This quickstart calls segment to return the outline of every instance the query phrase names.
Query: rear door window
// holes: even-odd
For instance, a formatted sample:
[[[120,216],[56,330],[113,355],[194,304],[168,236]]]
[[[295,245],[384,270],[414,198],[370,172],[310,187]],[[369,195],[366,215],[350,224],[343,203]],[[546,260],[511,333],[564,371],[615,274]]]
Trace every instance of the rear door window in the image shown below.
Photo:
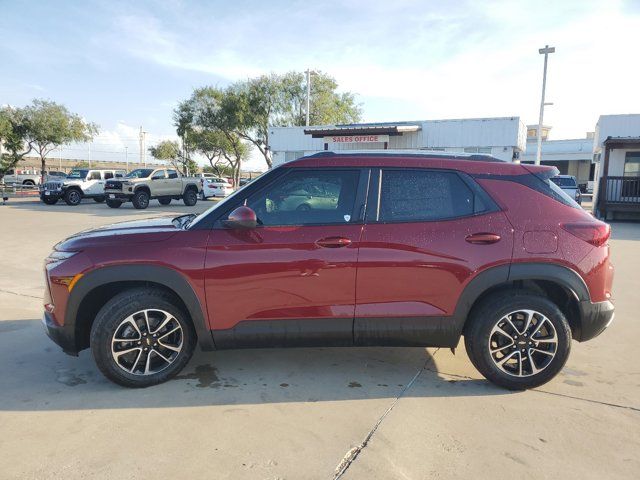
[[[447,171],[419,170],[404,169],[400,170],[383,169],[380,185],[380,199],[378,217],[378,221],[386,223],[391,222],[406,222],[435,221],[467,216],[487,210],[487,201],[455,172]]]

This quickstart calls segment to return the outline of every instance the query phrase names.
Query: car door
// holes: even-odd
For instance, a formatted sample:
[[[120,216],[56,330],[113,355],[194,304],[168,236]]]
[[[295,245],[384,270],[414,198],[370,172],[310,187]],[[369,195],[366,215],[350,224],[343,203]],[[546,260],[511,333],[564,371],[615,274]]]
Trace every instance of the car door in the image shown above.
[[[463,288],[478,271],[511,260],[513,241],[512,228],[504,214],[486,193],[469,176],[453,171],[418,169],[385,169],[372,172],[371,190],[377,194],[367,207],[366,223],[360,245],[356,291],[356,305],[354,327],[354,342],[360,345],[456,345],[460,331],[451,324],[457,301]]]
[[[83,191],[84,195],[98,195],[104,192],[104,184],[105,182],[101,174],[104,172],[91,170],[90,170],[87,175],[86,179],[83,183],[81,187]]]
[[[164,190],[164,195],[178,196],[182,194],[182,188],[183,182],[181,181],[177,171],[173,169],[169,169],[171,170],[167,170],[167,178],[164,182],[165,189]]]
[[[363,197],[368,179],[360,169],[288,169],[276,174],[276,180],[268,179],[246,191],[248,196],[235,198],[224,214],[245,203],[256,212],[259,223],[257,228],[240,230],[224,229],[219,222],[212,230],[208,242],[205,266],[205,284],[209,318],[217,348],[254,346],[351,345],[354,312],[357,252],[362,229]],[[289,201],[289,196],[296,193],[287,187],[293,183],[319,183],[324,181],[335,184],[336,201],[331,208],[299,210],[296,202]]]
[[[150,178],[150,185],[149,185],[152,197],[161,197],[167,195],[166,174],[164,169],[161,169],[154,171]]]

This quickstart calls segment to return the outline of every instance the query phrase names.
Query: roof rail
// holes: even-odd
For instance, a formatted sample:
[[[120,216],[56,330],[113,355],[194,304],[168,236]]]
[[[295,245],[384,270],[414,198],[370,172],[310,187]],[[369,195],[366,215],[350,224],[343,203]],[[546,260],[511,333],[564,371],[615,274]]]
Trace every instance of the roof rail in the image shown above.
[[[340,156],[349,156],[347,155],[358,156],[385,157],[394,156],[441,159],[467,160],[474,161],[499,162],[508,163],[492,155],[484,154],[452,153],[448,152],[423,152],[394,150],[390,151],[366,151],[368,150],[358,151],[353,150],[351,151],[324,151],[302,157],[303,158],[318,158]]]

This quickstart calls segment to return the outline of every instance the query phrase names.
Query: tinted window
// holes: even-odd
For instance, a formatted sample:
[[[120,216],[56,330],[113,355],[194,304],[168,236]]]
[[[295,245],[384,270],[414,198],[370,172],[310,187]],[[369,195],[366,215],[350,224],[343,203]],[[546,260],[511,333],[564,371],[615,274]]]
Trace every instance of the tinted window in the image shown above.
[[[101,178],[100,172],[98,171],[91,171],[88,179],[91,180],[100,180]]]
[[[167,170],[168,178],[178,178],[178,174],[176,170]]]
[[[164,170],[160,170],[160,171],[155,172],[152,177],[152,179],[164,179],[165,177],[165,172]]]
[[[383,170],[382,177],[380,201],[379,220],[383,222],[406,221],[429,221],[452,218],[470,215],[485,210],[485,206],[457,173],[420,170]]]
[[[82,179],[86,178],[87,174],[88,174],[88,170],[72,170],[67,177],[67,178],[72,179],[78,179],[82,178]]]
[[[114,177],[114,176],[113,172],[106,171],[108,172],[104,172],[104,178],[106,179],[110,179]]]
[[[264,225],[310,225],[351,222],[354,217],[353,211],[359,175],[359,171],[353,170],[332,171],[323,169],[322,171],[299,170],[289,173],[249,199],[247,205],[255,211],[260,222]]]
[[[153,169],[135,169],[126,175],[127,178],[146,178],[150,176],[153,171]]]

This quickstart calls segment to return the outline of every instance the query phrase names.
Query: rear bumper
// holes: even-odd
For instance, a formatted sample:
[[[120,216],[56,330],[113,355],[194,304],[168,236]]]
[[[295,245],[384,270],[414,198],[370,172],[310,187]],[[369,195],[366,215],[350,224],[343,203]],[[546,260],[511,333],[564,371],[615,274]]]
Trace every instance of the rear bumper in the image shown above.
[[[614,312],[615,308],[612,302],[608,301],[593,303],[589,301],[583,301],[579,304],[581,316],[581,324],[579,332],[575,332],[574,337],[578,341],[582,342],[590,340],[598,336],[610,325],[614,318]]]
[[[49,313],[45,311],[42,320],[43,325],[47,334],[51,340],[61,347],[64,352],[70,355],[77,356],[78,352],[77,346],[75,340],[75,334],[74,330],[67,327],[58,325],[54,322]]]

